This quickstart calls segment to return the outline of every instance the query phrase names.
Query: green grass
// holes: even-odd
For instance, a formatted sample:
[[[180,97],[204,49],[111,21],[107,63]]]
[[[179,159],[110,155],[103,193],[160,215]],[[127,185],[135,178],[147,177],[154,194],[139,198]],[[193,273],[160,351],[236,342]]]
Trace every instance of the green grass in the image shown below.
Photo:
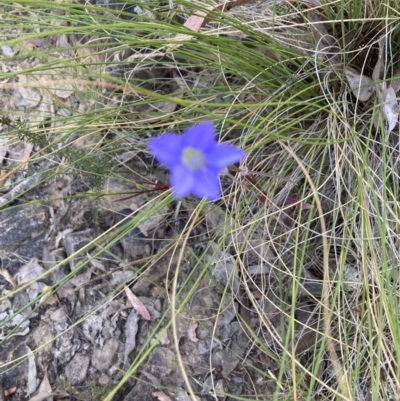
[[[389,83],[397,77],[399,52],[398,1],[338,1],[312,5],[316,16],[310,17],[311,2],[252,3],[223,13],[211,12],[208,23],[197,33],[182,26],[189,16],[215,3],[175,1],[172,9],[163,1],[130,2],[137,14],[72,2],[0,1],[2,23],[0,45],[12,47],[13,53],[3,55],[4,70],[1,74],[3,119],[2,143],[14,145],[21,141],[32,144],[27,173],[51,184],[56,177],[80,178],[88,189],[33,201],[49,205],[78,197],[93,199],[94,209],[104,207],[103,198],[121,199],[127,194],[106,192],[109,177],[142,191],[154,188],[148,183],[166,179],[163,169],[152,164],[146,143],[149,138],[167,131],[176,132],[205,119],[214,121],[221,139],[242,147],[249,155],[243,165],[251,171],[251,177],[232,170],[224,179],[232,181],[220,202],[207,204],[192,198],[182,201],[181,208],[188,210],[183,230],[168,245],[174,266],[170,278],[171,302],[124,374],[104,400],[110,401],[131,377],[139,373],[157,342],[151,342],[172,327],[177,344],[177,315],[191,315],[190,301],[212,275],[213,257],[221,251],[230,253],[235,263],[231,275],[241,281],[241,295],[232,296],[230,285],[219,286],[221,302],[214,319],[222,315],[225,303],[239,302],[252,308],[252,321],[242,311],[237,317],[249,338],[248,357],[242,362],[269,387],[268,393],[257,393],[261,387],[254,383],[252,393],[230,394],[231,399],[318,400],[396,399],[400,386],[397,372],[400,363],[399,290],[399,128],[388,134],[375,93],[368,102],[357,101],[346,83],[345,70],[349,65],[372,77],[379,53],[378,38],[387,34],[383,82]],[[81,250],[82,255],[90,251],[90,257],[48,290],[52,293],[86,268],[96,256],[113,253],[112,246],[133,229],[160,212],[174,214],[176,209],[171,196],[154,192],[142,192],[136,217],[100,236]],[[334,65],[314,52],[322,21],[334,45],[340,48],[341,65]],[[25,179],[21,162],[3,161],[1,179],[6,192]],[[145,260],[141,266],[132,266],[132,281],[159,262],[165,249]],[[194,229],[207,226],[208,236],[195,253],[189,241]],[[15,208],[15,201],[20,198],[19,208],[33,204],[23,191],[1,208],[0,213]],[[178,278],[187,257],[192,261],[193,271],[178,287]],[[250,265],[268,266],[270,274],[258,278],[249,274]],[[193,378],[188,377],[183,361],[176,359],[194,400]],[[303,321],[298,317],[304,304],[312,305],[311,321]],[[19,87],[25,88],[26,107],[15,108]],[[276,368],[261,366],[252,355],[264,354]],[[315,334],[310,344],[301,348],[302,330]],[[123,291],[123,284],[105,296],[100,306]],[[37,163],[51,159],[51,167],[43,174]],[[116,161],[129,150],[132,163]],[[66,265],[71,257],[55,265],[46,275]],[[173,41],[177,34],[191,34],[184,41]],[[218,226],[212,226],[217,214],[224,216]],[[164,292],[166,283],[152,283]],[[26,285],[3,297],[11,298]],[[289,199],[301,201],[302,206],[292,205]],[[305,279],[305,266],[313,273]],[[87,314],[71,326],[82,323]]]

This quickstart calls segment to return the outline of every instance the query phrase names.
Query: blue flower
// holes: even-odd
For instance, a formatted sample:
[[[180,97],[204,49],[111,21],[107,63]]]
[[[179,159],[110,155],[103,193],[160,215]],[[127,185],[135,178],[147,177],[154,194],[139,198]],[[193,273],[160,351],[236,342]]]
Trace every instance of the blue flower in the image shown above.
[[[184,131],[182,135],[178,135],[173,133],[168,133],[150,140],[149,147],[152,153],[158,161],[170,170],[170,180],[173,191],[173,195],[177,198],[181,198],[191,194],[200,198],[205,198],[209,200],[215,200],[219,198],[221,194],[219,175],[221,171],[229,165],[241,161],[245,156],[245,152],[233,145],[221,144],[217,143],[215,130],[213,124],[209,121],[205,121],[189,128]]]

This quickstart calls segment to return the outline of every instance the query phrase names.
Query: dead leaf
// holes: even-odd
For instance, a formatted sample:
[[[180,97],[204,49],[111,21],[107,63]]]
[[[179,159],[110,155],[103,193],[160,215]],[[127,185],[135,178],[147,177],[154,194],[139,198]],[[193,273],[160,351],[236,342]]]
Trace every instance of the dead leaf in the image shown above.
[[[399,108],[395,91],[391,86],[383,91],[384,101],[385,101],[382,106],[382,110],[388,124],[388,133],[390,133],[395,127],[398,121],[399,115]]]
[[[124,364],[126,368],[128,365],[128,359],[129,355],[134,349],[136,345],[136,335],[138,331],[138,323],[139,319],[138,315],[135,310],[132,310],[129,316],[128,317],[126,324],[126,338],[124,354]]]
[[[388,125],[388,134],[392,131],[398,122],[399,112],[399,106],[397,101],[395,89],[391,86],[387,89],[386,82],[380,82],[385,69],[384,58],[384,52],[386,44],[386,37],[384,34],[379,40],[379,51],[378,60],[374,68],[372,76],[375,83],[375,88],[382,113]],[[377,113],[374,122],[375,127],[379,127],[379,116]]]
[[[231,373],[237,366],[240,360],[240,358],[236,353],[231,351],[227,349],[223,349],[215,352],[215,355],[213,355],[213,359],[215,359],[218,363],[216,364],[222,366],[222,372],[221,372],[223,377],[228,377]]]
[[[71,283],[77,287],[83,286],[85,284],[89,282],[94,269],[93,267],[89,267],[82,273],[74,276],[70,281]]]
[[[60,307],[52,312],[50,315],[50,319],[54,322],[62,325],[66,325],[68,321],[68,315],[65,309],[65,307]]]
[[[150,231],[159,226],[161,222],[165,219],[165,217],[168,212],[168,207],[165,207],[158,213],[154,215],[147,219],[142,223],[138,227],[141,233],[142,233],[146,236],[148,236]]]
[[[369,100],[375,90],[372,79],[364,75],[359,74],[356,70],[351,67],[345,67],[345,74],[350,88],[354,96],[360,101],[365,102]]]
[[[38,395],[46,394],[46,401],[53,401],[53,396],[48,396],[52,391],[52,390],[48,377],[47,373],[47,369],[45,369],[44,372],[44,376],[42,381],[39,387],[38,391]]]
[[[199,341],[196,335],[196,330],[198,326],[198,323],[195,321],[191,321],[191,322],[187,331],[188,337],[192,342],[197,342]]]
[[[140,315],[145,319],[149,321],[151,320],[150,314],[149,313],[146,307],[133,293],[128,287],[125,287],[125,290],[127,297],[131,303],[133,307],[137,312]]]
[[[14,97],[14,103],[16,108],[21,109],[31,109],[39,105],[42,98],[41,94],[36,90],[27,86],[23,86],[27,81],[26,76],[20,74],[20,77],[23,77],[19,83],[15,84]]]
[[[38,385],[37,372],[35,360],[35,357],[33,353],[29,347],[25,345],[27,352],[28,355],[29,353],[28,360],[28,375],[27,394],[29,395],[36,391]]]
[[[61,391],[57,391],[55,392],[38,394],[35,396],[29,399],[29,401],[43,401],[50,397],[54,396],[55,397],[67,397],[70,395],[65,392]]]
[[[75,298],[75,290],[72,288],[68,288],[62,287],[57,290],[57,296],[61,299],[65,299],[71,297],[71,298]]]
[[[204,209],[207,227],[208,230],[218,233],[219,236],[223,236],[230,232],[234,232],[234,228],[235,224],[234,220],[220,207],[213,205],[206,205]]]
[[[111,275],[110,284],[115,287],[119,285],[123,282],[125,282],[132,278],[133,273],[132,272],[131,270],[122,270],[124,271],[119,270],[117,271],[112,273]]]
[[[234,257],[228,253],[221,250],[219,246],[214,242],[212,242],[210,247],[209,252],[206,256],[207,262],[214,266],[212,273],[215,278],[220,284],[224,286],[229,283],[229,285],[233,293],[238,293],[239,285],[237,269],[235,267],[236,263]]]
[[[177,102],[175,101],[160,101],[149,104],[151,110],[157,110],[158,112],[165,113],[171,113],[175,111],[177,107]],[[179,93],[174,93],[175,98],[181,98],[183,94]],[[165,119],[165,116],[161,117]]]
[[[152,395],[154,397],[158,397],[156,398],[160,401],[172,401],[170,397],[168,396],[163,392],[159,391],[160,392],[153,392]]]
[[[207,15],[209,14],[202,11],[198,11],[193,15],[191,15],[185,23],[184,26],[194,31],[199,31],[201,27],[205,25],[207,21]],[[231,9],[248,3],[255,2],[255,0],[238,0],[230,2],[224,3],[217,6],[210,6],[206,9],[210,12],[219,10],[223,12],[229,11]],[[176,36],[185,36],[190,36],[188,35],[181,34]]]
[[[392,79],[390,83],[390,87],[393,88],[394,92],[397,94],[398,91],[399,93],[400,87],[400,68],[397,68],[394,73]]]
[[[192,397],[188,394],[187,394],[185,390],[181,389],[176,390],[174,396],[174,401],[193,401]],[[195,400],[198,401],[200,401],[200,398],[196,396]]]
[[[207,17],[211,12],[220,10],[222,12],[228,11],[233,8],[238,7],[242,5],[250,3],[255,2],[255,0],[237,0],[235,1],[227,2],[220,4],[216,6],[210,6],[206,8],[208,12],[198,11],[194,14],[189,17],[184,24],[185,27],[197,33],[207,22]],[[177,34],[175,38],[171,41],[180,41],[189,40],[193,38],[193,36],[188,34]],[[167,54],[171,53],[173,50],[182,45],[177,43],[171,43],[168,47]]]
[[[38,258],[34,257],[34,258],[30,259],[28,263],[22,266],[15,275],[18,285],[20,285],[31,281],[36,279],[39,276],[45,272],[45,271],[42,266],[38,263]]]

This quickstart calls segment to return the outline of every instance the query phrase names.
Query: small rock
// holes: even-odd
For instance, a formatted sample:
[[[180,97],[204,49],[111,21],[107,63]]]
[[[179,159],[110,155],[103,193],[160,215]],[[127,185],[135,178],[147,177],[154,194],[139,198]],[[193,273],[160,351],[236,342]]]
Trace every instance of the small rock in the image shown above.
[[[65,310],[65,307],[60,307],[53,312],[51,313],[50,318],[53,322],[65,324],[68,320],[68,316]]]
[[[101,386],[105,387],[111,383],[111,380],[109,376],[104,373],[102,373],[99,378],[98,380],[98,384]]]
[[[65,374],[70,384],[74,386],[79,384],[83,382],[86,378],[88,367],[89,367],[90,359],[88,356],[81,354],[76,354],[70,362],[66,365],[65,370]]]
[[[134,388],[126,396],[122,401],[129,401],[146,400],[152,398],[148,396],[158,389],[158,385],[166,383],[174,387],[183,385],[182,374],[178,372],[174,365],[175,356],[172,351],[165,347],[156,347],[149,356],[148,360],[143,368],[141,376]],[[170,374],[175,372],[177,377],[171,377]]]
[[[107,212],[112,211],[117,213],[124,209],[128,208],[134,210],[134,211],[138,209],[138,205],[145,203],[146,199],[145,195],[139,195],[132,198],[126,197],[120,195],[121,193],[125,193],[134,192],[140,190],[134,182],[130,182],[126,180],[119,180],[112,178],[108,178],[102,190],[104,194],[108,194],[108,196],[104,196],[100,198],[100,204]]]
[[[235,369],[238,364],[240,360],[239,357],[228,350],[227,349],[223,349],[216,352],[212,355],[213,361],[213,366],[221,366],[222,368],[222,374],[224,377],[228,377],[233,370]]]
[[[41,349],[40,353],[51,350],[53,346],[54,335],[53,330],[51,325],[46,323],[42,321],[39,325],[39,326],[34,329],[33,334],[33,338],[35,342],[37,347],[41,347],[45,344],[48,344],[43,348]]]
[[[156,227],[160,225],[161,222],[165,219],[165,215],[168,214],[168,207],[165,207],[158,213],[149,218],[146,219],[139,227],[140,231],[146,236],[149,236],[151,230],[155,229]]]
[[[108,370],[117,358],[117,353],[119,346],[119,341],[115,338],[109,338],[106,342],[102,348],[96,347],[93,353],[92,360],[92,364],[95,368],[101,372],[104,372]]]
[[[49,226],[49,212],[47,207],[36,205],[32,205],[22,209],[17,213],[13,210],[7,210],[1,213],[0,224],[0,249],[3,249],[10,245],[16,245],[20,246],[24,241],[38,235]]]
[[[57,358],[60,364],[65,364],[69,362],[75,355],[77,351],[81,346],[81,342],[78,338],[74,338],[74,328],[70,328],[67,330],[69,324],[56,323],[54,326],[57,332],[62,334],[56,338],[56,343],[55,345]]]
[[[151,288],[151,296],[157,299],[158,299],[158,298],[162,292],[162,290],[157,286],[155,286]]]
[[[93,230],[85,230],[85,231],[69,233],[64,236],[64,246],[68,257],[77,252],[89,243],[93,234]],[[74,270],[75,266],[81,262],[85,256],[80,257],[70,261],[71,270]]]
[[[151,251],[150,247],[151,239],[147,239],[147,237],[143,234],[142,234],[138,228],[135,228],[121,240],[121,244],[125,253],[130,256],[134,260],[139,259],[149,255]]]

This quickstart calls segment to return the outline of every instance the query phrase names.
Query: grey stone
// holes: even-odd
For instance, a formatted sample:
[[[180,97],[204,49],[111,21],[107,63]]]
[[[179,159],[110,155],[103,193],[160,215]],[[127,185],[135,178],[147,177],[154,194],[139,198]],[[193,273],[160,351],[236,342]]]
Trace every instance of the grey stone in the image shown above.
[[[28,260],[34,257],[41,258],[43,251],[43,247],[46,241],[47,232],[50,226],[50,217],[49,208],[38,205],[31,205],[19,209],[7,210],[0,212],[0,256],[2,267],[8,271],[13,276],[17,271],[21,265],[21,260]],[[4,280],[1,275],[0,282]]]
[[[133,401],[151,399],[151,394],[158,389],[159,383],[156,382],[160,381],[162,386],[165,383],[171,386],[180,386],[184,383],[181,379],[181,373],[179,372],[177,377],[171,377],[171,375],[175,370],[174,364],[175,356],[173,352],[167,348],[163,347],[156,347],[149,356],[148,360],[143,368],[141,376],[137,383],[130,393],[125,397],[123,401]],[[152,380],[152,378],[158,378],[158,380]]]
[[[85,246],[91,241],[93,234],[93,230],[87,230],[80,232],[75,232],[68,234],[64,237],[64,245],[68,258],[72,255],[77,252]],[[83,255],[70,261],[71,270],[74,270],[77,264],[85,258],[85,253]]]
[[[65,370],[65,374],[69,383],[74,386],[80,384],[86,379],[88,367],[89,367],[90,359],[89,357],[83,354],[76,354],[70,362],[66,365]]]
[[[106,372],[112,365],[117,359],[117,353],[119,346],[119,341],[115,338],[110,338],[104,344],[103,348],[96,347],[93,353],[92,360],[92,364],[98,371],[102,372]]]
[[[86,230],[82,232],[75,232],[68,234],[64,237],[64,244],[66,252],[68,256],[68,257],[78,251],[90,242],[92,234],[93,234],[92,230]]]
[[[0,215],[0,249],[3,249],[11,245],[15,245],[20,246],[25,241],[40,234],[49,227],[49,209],[39,205],[32,205],[30,206],[15,210],[9,210],[3,211]]]
[[[121,240],[121,244],[125,253],[130,256],[133,261],[144,257],[149,255],[151,251],[151,239],[147,239],[147,237],[143,234],[142,234],[138,228],[135,228]]]
[[[33,331],[33,338],[36,343],[36,347],[41,347],[45,344],[49,344],[42,348],[39,352],[41,353],[50,351],[53,347],[54,333],[51,325],[43,322],[41,322],[38,327],[36,327]]]
[[[98,380],[98,384],[103,387],[105,387],[111,383],[111,380],[109,376],[104,373],[102,373],[99,378]]]

